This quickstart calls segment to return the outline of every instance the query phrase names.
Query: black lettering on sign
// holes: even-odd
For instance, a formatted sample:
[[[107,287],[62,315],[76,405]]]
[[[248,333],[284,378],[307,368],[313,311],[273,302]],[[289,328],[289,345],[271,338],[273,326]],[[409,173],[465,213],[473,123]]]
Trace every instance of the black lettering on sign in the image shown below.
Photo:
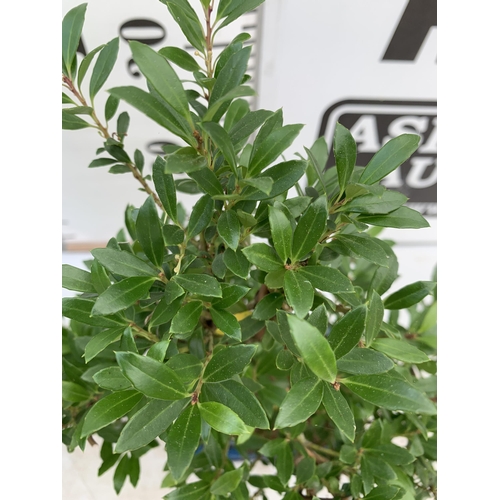
[[[339,122],[348,128],[356,141],[358,150],[356,165],[366,166],[375,153],[390,139],[405,133],[418,134],[421,138],[420,147],[411,158],[388,176],[381,182],[388,188],[397,189],[409,198],[408,206],[417,209],[424,215],[436,215],[437,193],[437,129],[436,102],[419,101],[357,100],[345,100],[330,106],[323,115],[318,137],[324,136],[330,149],[327,168],[335,167],[335,159],[333,149],[333,139],[335,124]]]
[[[179,145],[169,141],[154,141],[156,142],[151,142],[146,145],[146,148],[147,152],[153,155],[158,156],[158,155],[163,156],[165,155],[165,151],[163,150],[163,146],[177,146]]]
[[[87,54],[87,52],[82,37],[80,37],[79,43],[77,48],[77,52],[81,54],[84,58]]]
[[[149,45],[154,45],[163,41],[167,35],[166,29],[157,22],[149,19],[132,19],[134,20],[127,21],[120,26],[119,33],[122,39],[128,42],[132,40],[140,42]],[[130,59],[127,64],[128,71],[130,75],[137,78],[141,76],[132,58]]]
[[[430,29],[437,25],[437,0],[409,0],[407,6],[391,39],[382,60],[414,61]]]

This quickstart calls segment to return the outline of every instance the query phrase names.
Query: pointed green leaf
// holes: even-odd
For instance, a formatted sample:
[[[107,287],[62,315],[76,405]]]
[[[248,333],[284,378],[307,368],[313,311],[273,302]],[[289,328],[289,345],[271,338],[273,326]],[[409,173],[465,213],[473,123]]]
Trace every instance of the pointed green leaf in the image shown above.
[[[113,328],[104,330],[96,335],[92,337],[85,347],[85,362],[87,363],[91,360],[101,352],[109,345],[114,342],[118,341],[121,337],[124,331],[124,327]]]
[[[436,286],[436,283],[432,281],[418,281],[408,285],[395,292],[385,299],[384,304],[385,308],[390,310],[405,309],[419,302],[433,291]]]
[[[153,179],[155,187],[161,202],[167,213],[172,220],[177,224],[177,202],[176,191],[173,176],[165,173],[165,161],[159,156],[157,156],[153,165],[152,172],[153,170]]]
[[[341,293],[353,293],[354,289],[352,284],[348,277],[347,277],[338,270],[325,266],[318,265],[314,266],[309,265],[304,267],[299,268],[298,272],[308,280],[314,287],[326,292],[334,294]]]
[[[95,293],[95,289],[92,282],[91,275],[88,271],[83,270],[67,264],[62,264],[62,287],[69,290],[82,292]]]
[[[286,299],[288,303],[294,310],[298,318],[304,318],[310,311],[312,307],[314,299],[314,290],[310,282],[305,279],[302,275],[291,270],[286,270],[284,277],[284,290]]]
[[[95,300],[79,297],[65,297],[62,301],[62,313],[64,317],[75,320],[84,324],[93,326],[112,327],[123,325],[127,325],[130,321],[118,315],[110,315],[105,317],[97,316],[91,316],[92,310],[95,304]]]
[[[281,269],[283,268],[283,263],[274,249],[265,243],[255,243],[242,249],[243,253],[248,260],[262,270],[268,272]]]
[[[129,465],[131,458],[127,455],[123,455],[120,460],[115,470],[113,477],[113,483],[114,489],[117,495],[119,494],[123,486],[128,475]]]
[[[112,273],[121,276],[126,277],[147,276],[156,277],[159,271],[150,265],[129,252],[117,250],[110,248],[103,248],[99,249],[95,249],[91,251],[92,255],[96,258],[99,263]]]
[[[187,172],[188,176],[195,181],[200,190],[211,196],[223,195],[224,189],[217,176],[213,171],[208,168],[203,168],[203,169]]]
[[[62,111],[62,130],[77,130],[89,127],[93,126],[86,121],[76,115],[69,112],[65,108]]]
[[[207,111],[203,117],[203,121],[218,121],[222,116],[232,100],[237,98],[244,97],[248,97],[256,95],[255,90],[248,86],[244,85],[240,85],[230,90],[224,95],[217,100],[217,102],[211,102]]]
[[[264,321],[270,319],[276,315],[277,310],[281,309],[283,302],[284,298],[281,292],[273,292],[268,294],[261,300],[260,300],[255,308],[253,315],[253,319]]]
[[[90,409],[86,416],[82,431],[82,436],[86,436],[101,429],[124,416],[136,406],[143,396],[141,393],[133,390],[128,391],[114,392],[96,402]]]
[[[339,370],[347,373],[359,375],[369,375],[387,372],[393,368],[394,364],[388,357],[381,353],[367,348],[360,348],[354,347],[348,354],[337,360],[337,366]]]
[[[354,442],[356,427],[354,417],[351,409],[345,398],[340,391],[335,390],[333,386],[323,382],[324,389],[322,402],[329,417],[342,433],[352,442]]]
[[[155,399],[168,400],[176,400],[185,398],[187,395],[183,385],[173,370],[172,370],[164,364],[149,357],[142,356],[132,352],[117,352],[116,357],[118,364],[127,378],[131,381],[135,388],[147,396]]]
[[[92,377],[97,384],[104,389],[115,391],[120,391],[132,388],[131,382],[124,376],[122,372],[118,366],[113,366],[101,370],[96,373]]]
[[[235,316],[229,312],[222,309],[218,309],[214,307],[209,309],[211,315],[214,323],[221,331],[229,337],[239,341],[241,341],[241,328],[239,323]]]
[[[360,234],[356,235],[350,234],[338,234],[335,238],[335,242],[339,243],[347,248],[350,254],[354,256],[363,258],[380,266],[385,267],[389,267],[389,257],[384,250],[375,239],[365,234]],[[336,250],[335,246],[331,246],[332,250]]]
[[[405,195],[396,191],[384,190],[381,195],[369,194],[359,196],[348,202],[337,210],[340,212],[366,214],[387,214],[401,207],[408,199]]]
[[[381,352],[390,357],[399,360],[409,363],[416,363],[416,364],[425,362],[429,360],[428,356],[422,351],[404,340],[385,338],[375,340],[372,344],[372,347],[376,350]]]
[[[73,59],[75,58],[84,23],[87,3],[83,3],[69,10],[62,21],[62,58],[68,74],[71,74],[71,70]]]
[[[233,145],[227,131],[220,125],[214,122],[204,122],[202,125],[203,129],[207,132],[215,145],[222,153],[225,159],[231,168],[232,172],[237,176],[237,160]]]
[[[150,400],[147,404],[131,417],[123,429],[116,444],[115,452],[120,453],[137,449],[147,445],[167,429],[178,416],[190,400],[188,398],[175,401]]]
[[[223,254],[223,262],[232,273],[241,278],[247,279],[251,264],[242,252],[240,248],[234,251],[228,247]]]
[[[206,274],[184,274],[182,275],[176,275],[172,277],[172,281],[179,285],[187,291],[191,293],[208,297],[222,297],[222,291],[219,283],[216,278]]]
[[[80,402],[85,401],[91,397],[90,393],[85,388],[78,384],[70,381],[66,381],[62,380],[62,399],[66,401],[73,402]]]
[[[237,414],[232,410],[222,404],[215,402],[206,402],[204,403],[198,403],[199,410],[204,421],[217,431],[229,435],[237,435],[247,433],[247,427]]]
[[[103,49],[100,52],[95,64],[91,77],[89,85],[89,93],[91,101],[93,102],[95,96],[103,86],[110,74],[116,62],[119,48],[119,37],[116,37],[105,45]]]
[[[241,373],[251,360],[256,351],[256,345],[238,345],[228,347],[217,351],[207,365],[203,377],[205,383],[217,382],[221,382]]]
[[[361,305],[350,311],[333,325],[328,338],[328,341],[334,352],[337,359],[341,358],[353,349],[359,342],[363,333],[366,314],[366,305]]]
[[[269,220],[274,248],[284,263],[286,263],[288,258],[290,258],[292,253],[292,245],[293,231],[287,216],[280,210],[272,206],[268,206]]]
[[[293,426],[305,421],[316,412],[321,402],[323,394],[323,385],[320,379],[313,377],[307,377],[294,384],[288,393],[281,405],[275,422],[274,429],[279,429]]]
[[[356,143],[349,130],[338,122],[335,127],[334,140],[334,151],[337,171],[339,180],[340,194],[344,192],[345,188],[349,181],[356,162],[357,148]]]
[[[231,23],[240,17],[247,12],[256,9],[265,0],[242,0],[236,1],[226,0],[222,0],[219,5],[216,18],[218,20],[226,18],[220,26],[219,29]]]
[[[159,50],[158,52],[167,59],[178,66],[187,71],[193,72],[196,71],[200,71],[200,67],[196,61],[189,53],[184,50],[177,47],[165,47]]]
[[[209,195],[204,195],[198,200],[194,206],[188,223],[186,235],[187,239],[190,239],[203,231],[209,224],[212,218],[214,210],[214,199]]]
[[[194,330],[197,325],[203,309],[202,301],[192,301],[181,307],[172,319],[172,323],[170,328],[170,332],[175,334],[188,333]]]
[[[229,133],[231,141],[235,147],[236,151],[240,150],[255,130],[262,125],[265,120],[273,113],[267,110],[256,110],[247,114],[230,128]]]
[[[169,154],[165,157],[165,166],[164,171],[166,174],[183,173],[187,173],[189,174],[201,170],[207,169],[208,167],[207,161],[205,157],[200,155],[193,147],[186,147],[178,150],[173,153]]]
[[[361,214],[357,219],[358,221],[375,226],[405,229],[416,229],[429,227],[429,224],[419,212],[408,207],[403,206],[385,215],[367,215]]]
[[[130,277],[112,285],[98,297],[92,310],[91,315],[107,315],[112,314],[127,308],[146,296],[156,278],[138,276],[140,277]]]
[[[201,419],[199,410],[197,405],[189,405],[180,415],[175,422],[170,428],[167,434],[166,447],[169,469],[173,477],[178,481],[184,474],[190,466],[199,443],[201,431]]]
[[[374,375],[362,375],[350,377],[342,380],[342,383],[352,391],[363,399],[375,405],[392,410],[396,410],[435,415],[436,411],[434,404],[423,394],[403,379],[396,377],[390,373]]]
[[[175,316],[182,306],[184,297],[182,296],[170,301],[166,297],[162,299],[155,309],[149,323],[149,327],[153,328],[160,325],[168,323]],[[183,294],[184,296],[184,291],[181,289]]]
[[[304,258],[317,244],[326,229],[326,224],[328,213],[326,201],[326,197],[319,197],[308,207],[300,219],[294,232],[292,250],[292,261],[295,262]]]
[[[139,210],[136,225],[137,237],[145,254],[157,267],[161,267],[163,260],[165,249],[163,238],[162,230],[156,206],[151,194]]]
[[[369,302],[367,305],[367,312],[365,322],[365,343],[368,348],[378,335],[383,321],[384,311],[384,305],[380,296],[375,289],[371,291]]]
[[[201,361],[197,357],[192,354],[186,353],[180,353],[173,356],[167,361],[166,365],[173,370],[182,382],[187,386],[191,386],[193,382],[200,378],[203,365]]]
[[[321,333],[325,334],[327,330],[328,326],[328,316],[326,308],[324,304],[319,305],[310,315],[307,320],[310,324],[316,327]]]
[[[275,461],[275,466],[277,470],[277,476],[283,485],[287,485],[290,479],[293,472],[294,466],[294,458],[293,453],[291,447],[288,442],[285,442],[278,450]]]
[[[406,449],[391,443],[385,444],[379,444],[375,446],[369,448],[365,448],[365,451],[372,455],[376,458],[378,457],[387,462],[394,465],[407,465],[415,461],[416,457],[407,450]]]
[[[218,478],[215,481],[210,488],[210,492],[214,495],[226,496],[237,488],[241,481],[244,473],[244,468],[241,467],[233,471],[225,472]]]
[[[335,356],[326,339],[317,329],[305,320],[300,319],[292,315],[288,315],[288,320],[292,337],[304,361],[314,374],[321,379],[331,383],[336,381],[337,368]]]
[[[230,248],[235,251],[237,250],[240,238],[240,223],[236,213],[232,210],[222,212],[217,224],[217,229],[222,239],[226,245]]]
[[[222,297],[221,299],[215,299],[211,302],[218,310],[225,309],[240,301],[250,290],[250,288],[243,286],[239,285],[235,285],[227,283],[221,283]]]

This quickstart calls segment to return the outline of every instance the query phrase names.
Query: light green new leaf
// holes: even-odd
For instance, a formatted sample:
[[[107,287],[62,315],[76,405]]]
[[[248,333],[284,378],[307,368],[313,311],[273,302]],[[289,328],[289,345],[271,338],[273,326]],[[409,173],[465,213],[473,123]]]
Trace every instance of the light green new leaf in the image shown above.
[[[226,496],[237,488],[241,481],[244,473],[244,469],[245,468],[241,467],[233,471],[225,472],[212,484],[210,488],[210,492],[214,495]]]
[[[291,427],[307,420],[310,416],[316,412],[321,402],[323,395],[323,382],[315,377],[307,377],[294,384],[286,396],[280,407],[275,423],[274,429],[278,429]]]
[[[334,352],[337,359],[341,358],[354,348],[360,340],[364,330],[365,325],[366,309],[366,305],[361,305],[350,311],[333,325],[328,338],[328,341]]]
[[[362,348],[354,347],[348,354],[337,360],[337,367],[339,371],[359,375],[369,375],[387,372],[393,368],[394,364],[388,357],[381,353],[367,348]]]
[[[405,309],[419,302],[433,291],[436,286],[436,283],[432,281],[418,281],[408,285],[395,292],[385,299],[384,304],[385,308],[390,310]]]
[[[109,329],[104,330],[96,335],[92,337],[85,347],[85,362],[87,363],[91,360],[101,352],[109,345],[114,342],[118,341],[121,337],[124,331],[124,327],[119,327],[115,328]]]
[[[203,377],[205,383],[218,382],[230,379],[235,375],[239,375],[250,362],[256,351],[257,345],[243,345],[231,346],[217,351],[207,365]]]
[[[348,183],[355,166],[356,162],[357,149],[356,142],[348,129],[339,123],[337,123],[335,128],[334,139],[334,152],[339,183],[340,190],[340,194],[344,193],[345,188]]]
[[[69,290],[81,292],[95,293],[96,291],[92,282],[91,275],[89,272],[67,264],[62,264],[62,287]]]
[[[333,422],[346,437],[352,442],[354,442],[356,427],[354,417],[351,409],[345,398],[340,391],[335,390],[332,385],[324,382],[323,385],[324,389],[322,402],[328,415]]]
[[[293,231],[287,216],[280,210],[270,205],[268,209],[273,245],[277,253],[285,264],[288,258],[290,258],[292,253],[292,245]]]
[[[188,396],[182,383],[177,376],[174,371],[164,364],[149,357],[142,356],[132,352],[117,352],[116,357],[118,364],[127,378],[131,381],[135,388],[147,396],[156,399],[166,400],[170,401],[175,400],[182,399]]]
[[[208,297],[222,297],[222,291],[219,282],[212,276],[205,274],[182,274],[180,275],[176,275],[172,277],[172,281],[179,285],[187,291],[191,293]]]
[[[134,390],[130,390],[111,393],[95,403],[90,409],[86,416],[82,431],[82,436],[86,436],[101,429],[122,417],[132,410],[143,397],[141,393]]]
[[[248,428],[240,418],[234,411],[220,403],[214,402],[206,402],[204,403],[198,403],[199,410],[204,421],[217,431],[229,435],[237,435],[247,433]]]
[[[375,340],[372,344],[372,347],[377,350],[392,358],[409,363],[416,363],[416,364],[425,362],[429,360],[428,356],[422,351],[404,340],[385,338]]]
[[[170,332],[176,334],[188,333],[194,330],[197,325],[203,309],[203,304],[199,301],[191,301],[180,308],[173,318],[171,323]]]
[[[242,249],[243,253],[248,260],[258,268],[266,272],[282,269],[283,267],[283,263],[274,249],[265,243],[255,243]]]
[[[127,278],[117,283],[113,284],[98,297],[91,312],[92,315],[107,315],[112,314],[127,308],[134,304],[139,300],[144,299],[156,278],[150,277],[144,277],[140,276]]]
[[[215,326],[221,330],[225,334],[229,337],[239,341],[241,341],[241,328],[239,323],[235,316],[229,312],[222,309],[218,309],[214,307],[209,309],[211,315]]]
[[[232,210],[222,212],[217,224],[217,229],[222,239],[226,245],[230,248],[235,251],[237,250],[240,238],[240,222],[234,210]]]
[[[384,311],[384,305],[380,296],[376,290],[372,290],[370,296],[367,306],[367,310],[365,322],[365,343],[368,348],[371,345],[373,341],[378,335],[383,321]]]
[[[388,141],[372,158],[364,170],[359,180],[360,183],[371,185],[381,180],[407,160],[418,148],[420,140],[420,136],[413,134],[403,134]]]
[[[361,222],[375,226],[405,229],[416,229],[429,227],[429,224],[419,212],[408,207],[403,206],[385,215],[361,215],[356,219]]]
[[[62,22],[62,58],[68,74],[71,74],[71,68],[74,57],[75,58],[81,35],[84,23],[87,3],[85,3],[77,6],[67,12]]]
[[[304,361],[314,374],[321,379],[331,383],[336,381],[337,368],[335,356],[328,342],[319,330],[305,320],[300,319],[292,315],[288,315],[288,320],[292,337]]]
[[[175,184],[172,174],[165,174],[165,161],[159,156],[157,156],[153,165],[152,171],[154,184],[159,197],[162,204],[170,218],[176,223],[178,222],[177,217],[177,201]]]
[[[125,277],[134,277],[143,276],[156,277],[159,271],[139,258],[129,252],[125,251],[116,250],[112,248],[104,248],[100,249],[95,249],[91,251],[92,254],[102,266],[114,274]]]
[[[137,238],[145,254],[157,267],[161,267],[163,260],[165,250],[165,246],[163,238],[162,230],[156,206],[151,194],[139,210],[137,217],[136,229],[137,233]]]
[[[186,238],[190,239],[203,231],[210,223],[214,210],[214,199],[209,195],[204,195],[198,200],[194,206],[189,220],[186,234]]]
[[[176,481],[180,480],[191,464],[194,455],[199,443],[201,431],[201,419],[199,410],[197,405],[189,405],[180,415],[167,433],[166,446],[169,470]]]
[[[188,398],[175,401],[150,400],[147,404],[131,417],[123,429],[116,444],[115,452],[120,453],[137,449],[147,445],[167,429],[178,416],[190,400]]]
[[[288,303],[294,310],[298,318],[304,318],[310,311],[312,307],[314,299],[314,289],[309,281],[308,281],[300,274],[291,270],[287,270],[284,275],[284,290],[286,299]]]
[[[372,375],[363,375],[350,377],[342,380],[343,384],[352,391],[363,399],[377,406],[391,410],[396,410],[435,415],[436,411],[434,404],[423,394],[403,379],[395,376],[389,372],[384,374]]]
[[[173,69],[165,58],[150,47],[137,41],[129,41],[134,61],[149,82],[159,95],[190,123],[192,123],[187,97],[181,81]]]
[[[304,258],[317,244],[326,229],[326,223],[328,215],[327,205],[325,197],[320,197],[311,203],[299,220],[293,236],[292,255],[292,261],[295,262]]]
[[[119,37],[116,37],[105,45],[103,49],[100,52],[95,64],[91,77],[89,85],[89,93],[91,101],[93,102],[95,96],[102,87],[108,78],[116,62],[119,48]]]

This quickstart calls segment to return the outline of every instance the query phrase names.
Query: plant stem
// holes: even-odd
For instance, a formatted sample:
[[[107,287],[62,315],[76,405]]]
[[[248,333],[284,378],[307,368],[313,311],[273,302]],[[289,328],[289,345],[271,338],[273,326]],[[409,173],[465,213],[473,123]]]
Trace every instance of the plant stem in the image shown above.
[[[133,322],[132,321],[129,325],[134,331],[135,335],[145,338],[150,341],[154,343],[156,343],[160,341],[160,339],[155,335],[143,329]]]

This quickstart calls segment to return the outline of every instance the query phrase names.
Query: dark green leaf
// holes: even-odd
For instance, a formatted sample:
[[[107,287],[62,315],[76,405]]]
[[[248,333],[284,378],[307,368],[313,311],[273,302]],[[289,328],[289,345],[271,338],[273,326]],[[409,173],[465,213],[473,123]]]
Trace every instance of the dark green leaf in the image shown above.
[[[380,266],[385,267],[389,267],[389,257],[381,246],[377,242],[374,238],[364,234],[352,235],[354,234],[338,234],[335,238],[335,242],[339,242],[348,249],[349,253],[356,257],[361,257]],[[335,246],[331,246],[332,250],[337,250]]]
[[[376,340],[372,343],[372,347],[377,350],[392,358],[409,363],[422,363],[430,360],[424,352],[403,340],[392,339],[388,338],[382,338]]]
[[[436,286],[436,283],[432,281],[418,281],[408,285],[395,292],[385,299],[384,304],[385,308],[390,310],[405,309],[416,304],[432,292]]]
[[[82,292],[95,293],[95,289],[92,282],[91,275],[88,271],[83,270],[67,264],[62,264],[62,287],[69,290],[77,291]]]
[[[215,326],[221,330],[225,334],[229,337],[236,340],[241,341],[241,328],[239,323],[235,316],[229,312],[222,309],[213,308],[209,308],[210,313],[214,322]]]
[[[364,170],[358,182],[370,185],[380,181],[404,162],[418,149],[420,138],[418,135],[410,134],[403,134],[388,141],[372,158]]]
[[[310,282],[308,281],[300,274],[291,270],[286,270],[284,277],[284,290],[287,302],[294,310],[298,318],[304,318],[310,311],[312,307],[314,299],[314,290]]]
[[[305,421],[316,412],[321,402],[323,394],[323,385],[320,379],[313,377],[307,377],[294,384],[286,396],[280,408],[275,422],[274,429],[279,429],[293,426]]]
[[[249,363],[256,351],[256,345],[238,345],[228,347],[217,351],[207,365],[203,377],[205,383],[216,382],[220,382],[229,379],[235,375],[240,374]]]
[[[232,305],[236,303],[246,295],[251,289],[240,285],[235,285],[227,283],[221,283],[222,298],[213,300],[212,303],[217,309],[227,309]]]
[[[268,195],[271,193],[273,185],[273,179],[270,177],[260,177],[258,178],[244,179],[240,181],[240,185],[245,186],[251,186]]]
[[[288,442],[285,442],[278,450],[276,455],[275,464],[277,471],[277,475],[279,479],[283,485],[287,485],[293,472],[294,466],[294,458],[292,450]]]
[[[386,485],[382,486],[378,486],[372,490],[369,494],[364,497],[364,499],[369,500],[393,500],[398,494],[400,490],[397,486],[391,486]]]
[[[229,248],[223,253],[223,262],[232,273],[244,279],[247,279],[251,264],[242,252],[240,248],[235,251]]]
[[[170,428],[167,435],[166,446],[169,470],[174,478],[178,481],[184,474],[190,466],[200,439],[201,429],[201,419],[199,410],[197,405],[189,405],[180,415],[175,422]]]
[[[96,373],[92,377],[97,384],[104,389],[115,391],[120,391],[132,388],[132,384],[130,382],[122,373],[118,366],[114,366],[100,370]]]
[[[293,234],[292,227],[286,215],[280,210],[274,207],[270,206],[268,208],[269,216],[269,220],[274,248],[284,263],[286,263],[288,258],[290,258],[292,253],[292,242]]]
[[[219,28],[219,29],[231,23],[246,13],[257,8],[265,0],[222,0],[219,5],[216,18],[218,20],[226,18]]]
[[[150,277],[140,277],[130,277],[112,285],[98,297],[91,312],[92,315],[107,315],[112,314],[127,308],[146,296],[156,278]]]
[[[314,266],[309,265],[304,267],[299,268],[298,272],[303,276],[316,288],[333,294],[344,293],[353,293],[354,289],[350,280],[338,270],[325,266],[318,265]]]
[[[244,423],[236,413],[222,404],[215,402],[207,402],[205,403],[198,403],[199,410],[204,421],[210,425],[214,429],[219,432],[230,435],[237,435],[247,433],[247,428]]]
[[[62,380],[62,399],[69,402],[80,402],[85,401],[91,397],[90,393],[85,388],[78,384],[70,381],[66,381]]]
[[[68,113],[66,109],[62,109],[62,129],[67,130],[76,130],[93,126],[81,118],[71,113]]]
[[[170,340],[163,340],[152,345],[147,352],[147,356],[158,361],[163,362],[165,358],[166,352],[170,344]]]
[[[67,115],[81,115],[79,114],[87,115],[91,115],[94,109],[88,106],[74,106],[76,107],[64,108],[64,113]]]
[[[348,388],[363,399],[378,406],[392,410],[396,410],[427,414],[436,414],[436,409],[432,402],[424,395],[403,379],[396,377],[389,372],[383,374],[354,376],[341,380]]]
[[[95,249],[91,251],[92,255],[98,260],[98,262],[112,273],[120,276],[129,277],[145,276],[156,277],[159,271],[129,252],[125,251],[116,250],[112,248],[103,248],[101,249]]]
[[[117,163],[117,160],[113,158],[99,158],[94,160],[89,164],[88,168],[97,168],[99,167],[112,165]]]
[[[183,303],[184,297],[182,296],[170,301],[166,298],[163,298],[162,300],[155,309],[149,323],[149,327],[153,328],[160,325],[168,323],[177,313],[180,309]]]
[[[403,448],[390,443],[388,444],[379,444],[376,446],[369,448],[365,448],[365,451],[376,457],[374,458],[379,458],[390,463],[394,465],[406,465],[411,463],[415,461],[415,457],[410,452]]]
[[[328,317],[325,305],[322,304],[316,308],[310,315],[307,320],[310,324],[316,327],[321,333],[325,334],[327,330],[328,326]]]
[[[382,324],[384,313],[384,305],[380,296],[376,290],[372,290],[370,296],[367,306],[367,312],[365,322],[365,343],[368,348],[371,345],[373,341],[378,335]]]
[[[336,380],[337,369],[335,356],[326,339],[319,330],[305,320],[302,320],[292,315],[288,315],[288,320],[290,327],[290,333],[304,361],[314,374],[327,382],[334,383]]]
[[[200,190],[211,196],[223,195],[224,189],[221,184],[217,176],[213,171],[208,168],[204,168],[199,170],[195,170],[187,173],[196,183]]]
[[[222,153],[224,158],[231,168],[233,173],[237,176],[237,160],[233,145],[229,135],[223,127],[217,123],[213,122],[204,122],[202,125],[203,129],[207,132],[215,145]]]
[[[173,153],[169,154],[165,157],[165,166],[164,171],[166,174],[181,173],[190,173],[209,168],[208,167],[206,157],[199,155],[193,147],[186,147],[178,150]]]
[[[117,59],[119,47],[119,37],[116,37],[105,45],[105,46],[100,52],[95,64],[91,77],[89,85],[89,93],[91,101],[93,102],[95,96],[102,87],[108,78],[112,70]]]
[[[378,267],[374,273],[370,286],[369,291],[374,290],[380,295],[384,294],[391,286],[398,276],[399,263],[396,256],[390,245],[386,241],[378,240],[379,245],[381,246],[389,257],[388,262],[389,267],[387,268]],[[368,305],[370,308],[370,303]]]
[[[62,25],[62,58],[67,71],[71,76],[71,70],[73,59],[75,58],[84,22],[87,5],[86,3],[77,6],[68,11],[63,20]]]
[[[254,96],[256,93],[250,86],[240,85],[230,90],[223,96],[216,101],[218,102],[211,103],[206,113],[204,114],[203,119],[205,121],[218,121],[222,116],[229,105],[230,101],[236,98]],[[241,157],[240,160],[241,163]]]
[[[121,418],[134,408],[144,395],[134,390],[114,392],[97,401],[90,409],[85,418],[82,432],[82,436],[86,436],[93,433],[110,424],[116,420]]]
[[[130,117],[128,113],[127,112],[123,112],[118,116],[117,123],[117,134],[122,142],[127,133],[129,127],[130,121]]]
[[[208,225],[212,219],[214,208],[214,199],[209,195],[204,195],[198,200],[194,206],[188,223],[186,235],[187,239],[190,239],[204,230]]]
[[[403,206],[385,215],[361,215],[356,219],[360,222],[376,226],[383,227],[416,229],[429,227],[429,223],[425,220],[421,214],[415,210]]]
[[[147,404],[131,417],[123,429],[117,442],[115,452],[120,453],[140,448],[148,444],[168,428],[184,408],[190,399],[185,399],[174,401],[151,400]]]
[[[105,119],[107,122],[112,119],[116,112],[118,108],[120,100],[114,96],[110,95],[107,99],[106,101],[105,108]]]
[[[263,299],[259,301],[254,311],[253,316],[254,319],[265,321],[275,316],[276,315],[276,311],[282,307],[284,298],[281,292],[273,292],[266,295]]]
[[[212,276],[205,274],[185,274],[183,275],[177,275],[172,277],[172,281],[179,285],[187,291],[191,293],[208,297],[222,297],[222,291],[219,282]]]
[[[273,112],[266,110],[255,110],[245,115],[242,119],[237,122],[229,129],[229,133],[231,141],[235,146],[235,150],[239,151],[246,141],[251,135]],[[226,121],[227,119],[227,113],[226,115]]]
[[[92,337],[85,347],[85,362],[87,363],[91,360],[101,352],[109,345],[114,342],[118,341],[121,337],[124,331],[124,327],[119,327],[115,328],[109,329],[104,330],[96,335]]]
[[[217,224],[217,229],[222,239],[226,245],[230,248],[235,251],[237,250],[240,238],[240,223],[236,213],[232,210],[222,212]]]
[[[159,156],[157,156],[153,165],[153,179],[155,187],[161,202],[167,213],[172,220],[177,223],[177,204],[176,191],[173,176],[165,173],[165,161]]]
[[[355,347],[348,354],[337,360],[337,366],[339,371],[343,371],[348,373],[360,375],[369,375],[387,372],[394,367],[394,363],[382,353],[366,348],[359,348]]]
[[[241,466],[240,468],[229,472],[225,472],[218,478],[215,481],[210,488],[210,492],[214,495],[226,496],[237,488],[243,477],[244,470]]]
[[[82,61],[79,67],[78,72],[77,84],[79,89],[81,89],[81,85],[86,74],[92,61],[96,54],[104,48],[106,44],[102,44],[94,49],[85,56]]]
[[[62,104],[71,104],[76,105],[76,104],[68,95],[63,92],[62,93]]]
[[[255,243],[242,249],[243,253],[248,260],[258,268],[266,272],[282,269],[283,267],[283,263],[279,256],[273,248],[264,243]]]
[[[339,183],[340,194],[344,193],[345,188],[349,181],[355,165],[357,152],[356,142],[348,129],[339,123],[337,123],[335,128],[334,139],[334,151]]]
[[[308,207],[300,219],[294,232],[292,250],[292,261],[295,262],[304,258],[317,244],[326,229],[326,224],[328,213],[326,201],[325,197],[319,197]]]
[[[144,252],[151,261],[158,267],[162,265],[165,248],[163,239],[162,230],[156,206],[152,196],[148,196],[145,202],[139,210],[137,217],[136,229],[139,242]]]
[[[114,489],[117,495],[119,494],[125,482],[128,472],[129,465],[130,459],[128,455],[123,455],[115,470],[114,476],[113,477],[113,481]]]
[[[107,327],[114,327],[122,325],[126,325],[130,322],[118,315],[111,315],[106,317],[96,316],[91,316],[91,312],[94,306],[95,300],[78,297],[65,297],[62,301],[62,313],[64,317],[78,321],[87,325]]]
[[[366,315],[366,305],[361,305],[350,311],[333,325],[328,338],[328,341],[334,352],[337,359],[341,358],[353,349],[357,345],[360,340],[364,330],[365,319]]]
[[[192,354],[184,353],[179,353],[170,358],[166,364],[170,368],[174,371],[181,381],[187,386],[191,386],[195,380],[199,379],[201,374],[203,364],[197,357]]]
[[[172,323],[169,332],[179,334],[184,333],[188,333],[194,330],[198,323],[203,307],[202,303],[199,301],[193,301],[184,305],[175,315],[172,320]]]
[[[163,498],[166,500],[209,500],[209,490],[210,484],[203,481],[197,481],[177,488],[172,491]],[[169,0],[162,0],[163,4],[164,3]]]
[[[356,427],[354,417],[349,405],[341,392],[336,390],[332,385],[323,382],[324,389],[322,402],[329,417],[342,433],[352,442],[354,442]]]
[[[187,395],[182,383],[173,370],[172,370],[164,364],[153,359],[130,352],[116,352],[117,361],[125,376],[131,381],[135,388],[147,396],[152,398],[171,401],[185,398]]]
[[[190,72],[199,71],[200,67],[196,61],[189,53],[184,50],[177,47],[166,47],[159,50],[158,52],[167,59],[178,66],[185,70]]]

